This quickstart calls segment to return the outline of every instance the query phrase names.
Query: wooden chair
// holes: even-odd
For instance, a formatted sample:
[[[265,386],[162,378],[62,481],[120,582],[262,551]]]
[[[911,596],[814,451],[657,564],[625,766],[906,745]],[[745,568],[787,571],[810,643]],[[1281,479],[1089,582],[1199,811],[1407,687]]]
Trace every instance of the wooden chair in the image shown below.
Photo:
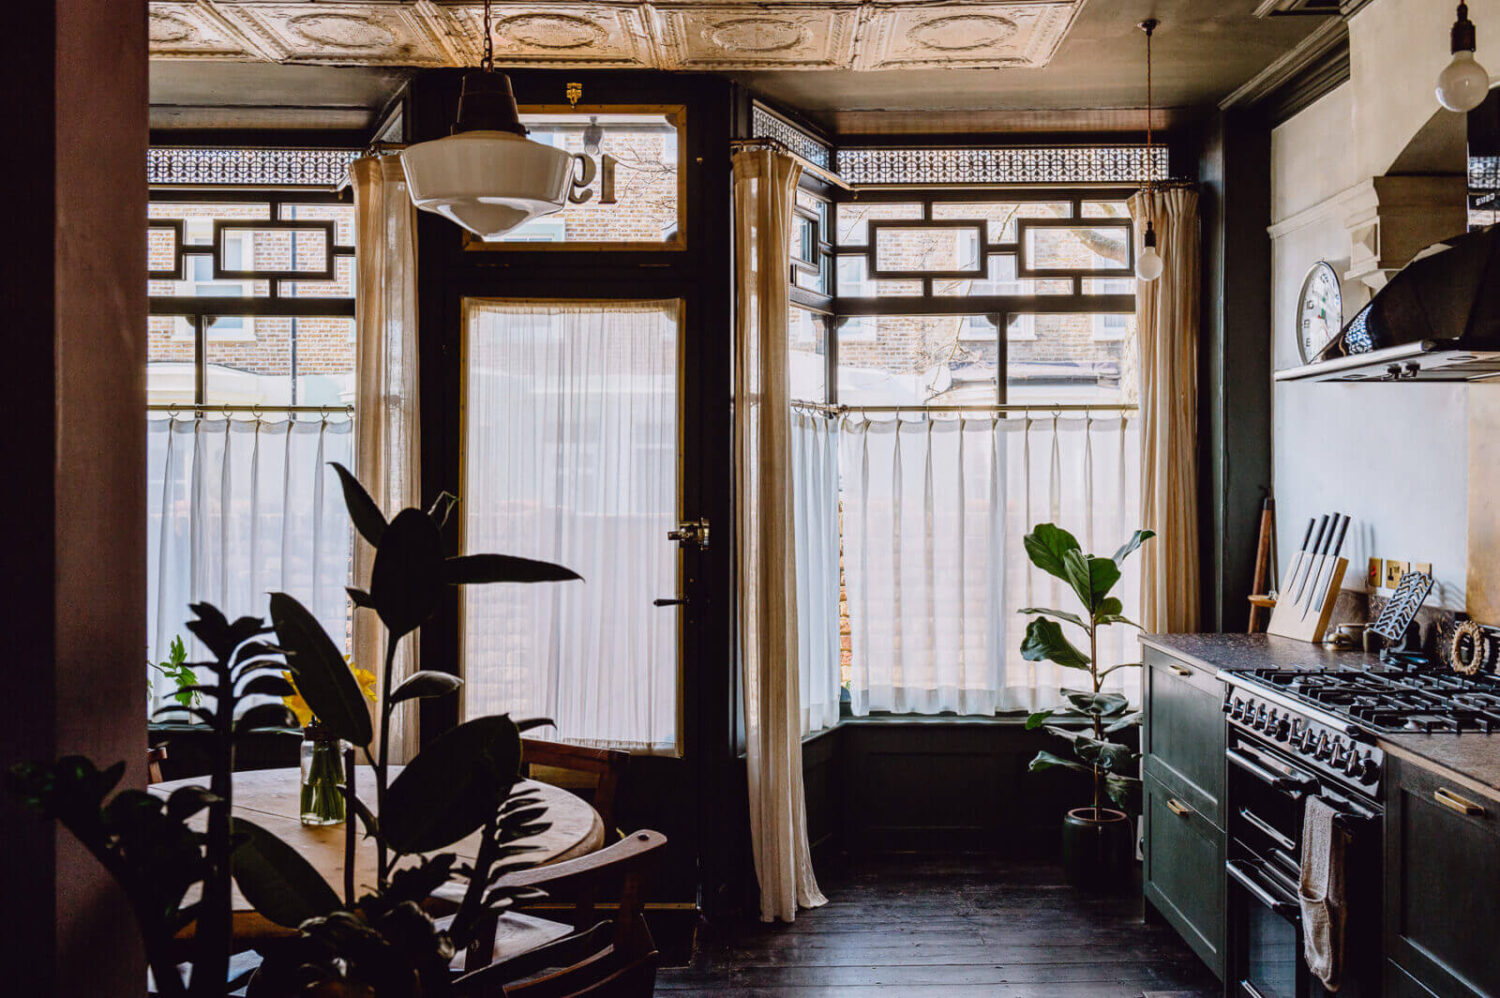
[[[169,757],[165,744],[147,748],[148,783],[159,783],[163,781],[162,764]]]
[[[527,916],[506,915],[491,918],[480,936],[486,942],[472,946],[464,958],[464,969],[453,985],[460,998],[651,998],[659,956],[642,913],[648,870],[668,840],[659,832],[642,829],[599,851],[579,858],[512,874],[500,881],[504,886],[540,888],[554,898],[578,900],[572,931],[541,946],[510,956],[491,944],[501,920]],[[618,884],[619,907],[613,919],[594,923],[592,898]]]
[[[623,779],[629,759],[629,753],[617,750],[592,748],[527,738],[523,740],[523,761],[531,778],[552,782],[533,772],[532,767],[542,767],[592,775],[595,779],[592,805],[599,814],[605,830],[606,842],[612,841],[617,833],[614,810],[617,791]]]

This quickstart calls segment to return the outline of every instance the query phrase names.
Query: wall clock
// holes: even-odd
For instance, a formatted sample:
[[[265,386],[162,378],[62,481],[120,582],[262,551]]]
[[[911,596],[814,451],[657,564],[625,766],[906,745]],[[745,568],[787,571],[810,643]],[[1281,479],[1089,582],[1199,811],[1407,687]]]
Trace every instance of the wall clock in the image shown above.
[[[1319,261],[1309,271],[1303,283],[1297,309],[1297,342],[1303,365],[1315,362],[1341,330],[1343,322],[1342,298],[1338,274],[1327,261]]]

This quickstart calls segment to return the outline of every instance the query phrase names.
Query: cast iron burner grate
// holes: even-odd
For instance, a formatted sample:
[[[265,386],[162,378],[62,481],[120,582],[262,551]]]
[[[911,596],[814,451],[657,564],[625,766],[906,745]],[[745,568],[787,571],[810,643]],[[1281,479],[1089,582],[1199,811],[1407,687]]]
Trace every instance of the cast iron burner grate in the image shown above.
[[[1383,732],[1464,733],[1500,733],[1500,679],[1490,675],[1468,676],[1409,667],[1360,670],[1311,670],[1257,669],[1247,675],[1291,696]]]

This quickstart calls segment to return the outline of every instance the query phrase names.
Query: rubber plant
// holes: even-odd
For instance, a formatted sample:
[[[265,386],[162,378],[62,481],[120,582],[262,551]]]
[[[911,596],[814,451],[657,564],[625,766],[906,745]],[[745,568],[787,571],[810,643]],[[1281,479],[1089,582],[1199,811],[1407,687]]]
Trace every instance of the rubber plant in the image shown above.
[[[1103,690],[1104,678],[1119,670],[1140,667],[1139,661],[1103,666],[1099,659],[1100,629],[1113,625],[1140,626],[1124,616],[1122,600],[1109,594],[1121,578],[1121,565],[1155,532],[1140,529],[1108,559],[1084,554],[1074,535],[1052,523],[1043,523],[1024,538],[1024,547],[1033,565],[1064,582],[1081,603],[1082,613],[1028,606],[1019,612],[1030,616],[1021,647],[1022,657],[1029,661],[1049,661],[1087,676],[1087,688],[1060,690],[1066,703],[1030,714],[1027,729],[1043,728],[1069,743],[1073,759],[1041,750],[1028,766],[1033,773],[1057,768],[1088,774],[1093,782],[1093,814],[1098,817],[1107,798],[1129,813],[1137,813],[1141,780],[1135,774],[1139,752],[1109,737],[1141,723],[1139,711],[1131,711],[1125,695]],[[1086,637],[1087,652],[1071,642],[1062,627],[1065,623]]]
[[[298,933],[267,951],[247,993],[264,998],[309,994],[356,994],[388,998],[422,998],[450,993],[454,979],[447,966],[454,952],[475,942],[491,915],[532,894],[504,887],[504,875],[529,865],[522,840],[547,829],[538,799],[513,789],[521,776],[521,731],[546,720],[515,722],[505,715],[474,718],[435,738],[392,780],[388,736],[392,713],[402,702],[454,693],[462,681],[446,671],[422,670],[391,687],[398,643],[431,617],[448,587],[475,583],[567,581],[579,576],[552,563],[492,554],[445,556],[441,529],[456,500],[444,494],[430,510],[403,509],[389,522],[348,470],[335,465],[355,528],[377,550],[369,590],[350,589],[356,608],[377,613],[388,631],[376,729],[363,693],[334,642],[300,601],[282,592],[270,595],[271,627],[255,616],[229,621],[215,607],[199,603],[188,626],[215,658],[190,664],[196,674],[214,679],[182,688],[213,703],[163,708],[188,713],[208,726],[213,747],[209,786],[179,788],[166,799],[135,788],[112,792],[126,771],[123,761],[103,771],[83,757],[17,765],[8,774],[9,788],[39,813],[61,821],[120,882],[135,913],[158,994],[184,998],[218,998],[240,982],[227,981],[231,940],[231,878],[259,914]],[[285,697],[293,691],[281,669],[293,674],[297,690],[331,733],[358,748],[372,768],[377,809],[369,808],[350,779],[342,789],[365,834],[377,842],[377,876],[371,890],[356,898],[352,859],[358,831],[352,819],[345,827],[346,874],[342,898],[296,850],[262,827],[232,816],[234,738],[245,731],[294,724],[283,702],[241,708],[245,696]],[[420,905],[438,887],[455,878],[466,882],[450,925],[440,928]],[[483,833],[472,864],[445,849],[477,830]],[[176,936],[193,924],[185,980]],[[188,822],[207,811],[201,832]],[[345,769],[354,773],[352,750]]]

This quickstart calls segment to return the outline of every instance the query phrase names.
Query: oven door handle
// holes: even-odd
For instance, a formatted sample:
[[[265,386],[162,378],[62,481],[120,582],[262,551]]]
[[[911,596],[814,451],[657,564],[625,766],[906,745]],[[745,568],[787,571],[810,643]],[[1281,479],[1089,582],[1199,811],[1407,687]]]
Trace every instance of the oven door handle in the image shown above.
[[[1225,865],[1227,874],[1240,884],[1257,900],[1276,914],[1287,919],[1296,918],[1300,913],[1300,906],[1297,901],[1278,896],[1273,890],[1260,882],[1252,872],[1254,866],[1242,860],[1228,860]]]
[[[1229,761],[1264,783],[1281,792],[1297,795],[1304,795],[1315,792],[1320,788],[1316,779],[1278,775],[1235,749],[1231,748],[1226,750],[1226,756]]]
[[[1243,819],[1265,835],[1273,842],[1289,852],[1296,850],[1297,844],[1290,838],[1284,835],[1263,819],[1256,815],[1247,808],[1241,808],[1240,814]]]

